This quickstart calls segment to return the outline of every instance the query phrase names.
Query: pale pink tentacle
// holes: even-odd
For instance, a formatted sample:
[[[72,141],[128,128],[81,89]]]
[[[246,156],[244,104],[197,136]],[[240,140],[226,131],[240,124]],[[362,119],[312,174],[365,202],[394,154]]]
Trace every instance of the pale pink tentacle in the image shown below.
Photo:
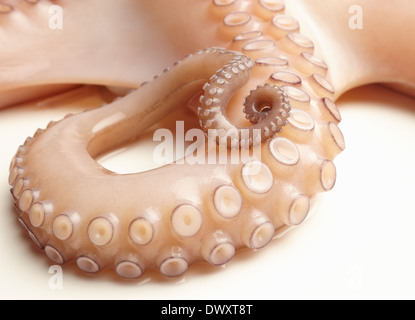
[[[330,97],[334,95],[326,78],[325,64],[312,55],[314,44],[298,32],[295,21],[281,28],[281,18],[270,20],[276,13],[281,14],[284,7],[273,7],[281,2],[263,1],[257,4],[256,17],[245,12],[232,12],[235,1],[214,1],[212,7],[214,14],[223,17],[220,31],[223,37],[231,41],[230,49],[241,49],[257,63],[239,53],[210,48],[190,56],[150,83],[109,105],[53,123],[44,131],[40,130],[19,149],[11,165],[9,179],[21,222],[37,245],[44,249],[50,259],[59,265],[74,260],[83,271],[94,273],[111,266],[123,277],[136,278],[148,269],[158,269],[167,276],[179,276],[190,264],[203,259],[214,265],[226,263],[233,257],[235,250],[243,246],[259,249],[266,245],[281,227],[298,225],[307,217],[312,197],[318,192],[329,190],[335,185],[336,172],[332,160],[344,147],[344,141],[337,124],[341,119]],[[199,112],[202,128],[206,130],[213,101],[219,90],[224,98],[215,112],[215,128],[227,131],[244,127],[233,123],[226,113],[228,101],[248,80],[248,87],[271,83],[252,92],[245,100],[245,109],[254,123],[252,127],[261,129],[261,159],[234,165],[214,165],[214,176],[210,165],[171,164],[153,171],[128,175],[118,175],[101,167],[94,159],[97,155],[137,138],[143,131],[173,109],[184,104],[204,87],[205,92]],[[260,19],[272,23],[274,40],[264,38],[265,33],[252,30]],[[272,112],[287,112],[279,121]],[[239,101],[244,88],[234,98]],[[275,124],[267,122],[270,113]],[[278,55],[279,50],[286,53],[283,58]],[[229,65],[231,74],[223,72]],[[283,126],[283,134],[275,136]],[[275,93],[279,96],[275,102],[272,98]],[[214,81],[222,87],[212,87]],[[218,73],[224,76],[219,83]]]

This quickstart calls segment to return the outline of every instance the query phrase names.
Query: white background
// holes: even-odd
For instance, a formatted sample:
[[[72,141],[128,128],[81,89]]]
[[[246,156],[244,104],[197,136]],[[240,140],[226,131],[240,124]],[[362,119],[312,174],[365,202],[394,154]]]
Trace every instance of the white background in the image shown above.
[[[306,299],[375,298],[415,298],[415,231],[415,100],[378,86],[368,86],[348,93],[338,101],[343,118],[340,126],[345,136],[347,148],[335,161],[338,172],[337,184],[333,190],[314,200],[313,215],[301,226],[259,251],[243,250],[225,267],[216,268],[203,264],[192,266],[184,276],[178,279],[167,279],[154,272],[147,273],[138,281],[121,281],[110,272],[88,277],[70,265],[63,268],[63,290],[49,289],[49,267],[51,263],[44,254],[37,251],[18,223],[13,208],[7,180],[9,164],[18,146],[39,127],[45,127],[49,120],[62,118],[68,111],[80,109],[72,106],[56,107],[51,103],[47,106],[29,104],[21,107],[0,110],[0,298],[44,298],[57,299],[61,298],[160,299]],[[126,165],[140,171],[139,154],[144,147],[130,149],[111,159],[108,165],[120,168]]]

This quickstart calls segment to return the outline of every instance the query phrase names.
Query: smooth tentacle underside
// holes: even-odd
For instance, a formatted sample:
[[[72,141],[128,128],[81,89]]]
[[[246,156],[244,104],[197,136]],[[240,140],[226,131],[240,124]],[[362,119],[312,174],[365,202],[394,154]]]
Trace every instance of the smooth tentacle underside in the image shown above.
[[[204,260],[213,265],[222,265],[228,262],[240,247],[261,248],[287,227],[297,226],[305,220],[310,208],[310,201],[317,193],[332,189],[336,179],[336,170],[332,160],[346,147],[338,124],[342,119],[333,101],[335,92],[327,78],[328,66],[315,55],[313,42],[299,32],[300,23],[284,13],[284,4],[280,1],[263,0],[253,1],[212,0],[207,12],[217,20],[217,43],[226,47],[200,50],[176,63],[153,80],[111,103],[100,108],[69,116],[38,131],[19,148],[10,166],[9,182],[21,223],[37,246],[55,263],[62,264],[73,261],[84,271],[94,273],[105,268],[113,268],[123,278],[137,278],[148,269],[157,269],[166,276],[182,275],[190,264]],[[154,170],[135,174],[120,175],[103,168],[94,160],[97,156],[134,140],[142,133],[172,111],[193,101],[200,96],[197,111],[201,129],[210,137],[210,132],[215,132],[214,150],[225,154],[225,163],[199,163],[193,154],[186,155],[185,161],[178,161]],[[244,150],[259,151],[246,161],[232,162],[232,154],[236,149],[240,157]],[[208,158],[209,148],[207,143],[203,149],[203,159]]]

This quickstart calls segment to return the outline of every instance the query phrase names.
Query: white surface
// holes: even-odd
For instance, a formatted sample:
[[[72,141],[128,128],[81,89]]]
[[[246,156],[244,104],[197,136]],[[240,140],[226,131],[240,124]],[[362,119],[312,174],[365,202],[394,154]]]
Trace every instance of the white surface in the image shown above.
[[[74,108],[30,106],[0,110],[0,249],[1,255],[0,298],[45,298],[58,299],[62,298],[159,299],[214,299],[369,298],[415,298],[415,231],[415,146],[415,100],[398,94],[382,87],[370,86],[350,92],[338,102],[344,120],[340,126],[346,138],[347,148],[335,161],[338,171],[337,183],[334,189],[314,201],[313,216],[301,226],[257,252],[243,250],[224,268],[216,268],[203,264],[191,267],[183,278],[167,280],[154,272],[145,274],[138,282],[120,281],[109,272],[95,276],[86,276],[71,265],[63,268],[63,290],[53,290],[49,288],[49,266],[53,264],[42,254],[37,251],[18,223],[13,209],[7,181],[9,164],[18,146],[39,127],[44,127],[51,118],[58,119]],[[133,148],[113,159],[108,159],[108,165],[137,164],[137,150]]]

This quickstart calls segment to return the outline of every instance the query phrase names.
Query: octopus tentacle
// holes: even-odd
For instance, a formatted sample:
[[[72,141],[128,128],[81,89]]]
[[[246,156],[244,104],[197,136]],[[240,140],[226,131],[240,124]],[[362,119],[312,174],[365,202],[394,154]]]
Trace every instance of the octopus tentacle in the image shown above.
[[[243,112],[244,111],[247,119],[254,125],[247,128],[243,128],[233,125],[226,115],[226,108],[230,99],[229,93],[235,90],[221,88],[226,82],[232,78],[231,72],[225,72],[223,78],[215,75],[208,84],[205,85],[205,93],[200,100],[202,104],[199,110],[200,125],[207,134],[210,129],[219,129],[225,131],[224,136],[228,137],[225,141],[228,147],[251,147],[267,140],[277,133],[281,132],[283,126],[287,125],[287,121],[291,108],[286,93],[277,86],[272,86],[268,83],[263,87],[258,86],[256,90],[252,90],[249,96],[245,99]],[[231,67],[232,73],[237,75],[239,72],[236,65]],[[248,130],[247,134],[243,138],[242,130]],[[218,74],[223,74],[222,69]],[[255,134],[255,130],[260,131]]]
[[[21,223],[35,243],[54,263],[61,264],[73,261],[85,272],[95,273],[105,268],[113,268],[120,276],[130,279],[137,278],[150,269],[157,269],[166,276],[180,276],[193,263],[204,260],[213,265],[223,265],[233,258],[236,250],[244,246],[255,249],[263,248],[281,231],[304,221],[310,211],[310,200],[316,193],[333,189],[336,179],[336,170],[332,160],[346,145],[337,124],[342,119],[332,99],[334,90],[326,78],[327,68],[323,61],[313,55],[314,44],[299,32],[299,23],[283,14],[284,6],[281,1],[261,0],[253,4],[255,15],[244,12],[238,5],[243,1],[213,0],[210,12],[222,22],[218,28],[221,37],[229,41],[228,50],[216,48],[202,50],[183,59],[145,85],[108,105],[50,123],[45,130],[39,130],[19,148],[10,166],[9,182]],[[198,113],[201,127],[206,133],[211,129],[224,130],[228,146],[241,148],[260,145],[260,157],[236,164],[230,161],[232,149],[226,150],[227,164],[216,164],[212,175],[212,166],[203,164],[174,163],[155,170],[135,174],[119,175],[100,166],[93,158],[103,153],[133,140],[175,108],[184,105],[204,88]],[[241,107],[235,111],[245,115],[252,125],[245,126],[231,120],[227,110],[230,105]],[[244,140],[241,130],[248,128],[249,138]],[[265,24],[268,28],[256,29]],[[249,91],[248,96],[241,99]]]
[[[236,57],[245,61],[247,69],[251,66],[248,59],[237,53],[216,49],[209,49],[188,57],[149,84],[108,105],[98,109],[67,117],[59,122],[51,123],[46,130],[40,131],[21,146],[11,164],[9,180],[19,213],[19,220],[28,231],[30,236],[53,262],[60,264],[75,260],[79,268],[92,274],[106,267],[114,267],[117,273],[126,278],[136,278],[148,269],[159,269],[165,276],[177,276],[183,273],[191,263],[203,259],[214,265],[224,264],[232,258],[236,249],[245,246],[258,249],[266,245],[275,236],[275,230],[286,224],[297,225],[305,219],[309,210],[309,197],[317,191],[332,189],[335,178],[335,170],[331,160],[316,155],[320,160],[312,160],[304,154],[308,148],[279,136],[266,143],[263,162],[256,160],[244,164],[216,166],[218,177],[201,180],[211,169],[204,165],[169,165],[155,171],[129,175],[117,175],[99,166],[93,157],[134,137],[177,105],[169,101],[188,100],[197,92],[216,69]],[[306,180],[313,185],[294,183],[285,177],[291,169],[317,174],[320,187],[315,187],[315,177]],[[187,185],[198,186],[197,190],[185,190],[169,198],[170,188],[185,181]],[[194,72],[195,63],[206,63],[206,58],[214,56],[200,74]],[[279,203],[277,211],[270,209],[275,206],[270,203],[261,204],[266,197],[277,197]],[[165,199],[158,207],[150,200],[157,184],[157,198]],[[304,121],[298,121],[297,126],[305,126]],[[67,186],[66,191],[58,186],[63,184]],[[168,94],[164,91],[166,87],[170,88]],[[159,183],[161,177],[165,184]],[[265,87],[274,90],[270,85]]]
[[[208,49],[187,58],[147,86],[99,109],[68,117],[58,122],[51,123],[46,130],[38,132],[21,147],[11,165],[10,182],[20,215],[20,220],[32,237],[52,261],[61,264],[75,259],[79,267],[85,271],[94,273],[107,266],[112,256],[116,256],[115,270],[123,276],[128,278],[139,275],[143,269],[158,267],[167,276],[177,276],[186,270],[189,263],[202,255],[215,265],[228,261],[232,256],[238,240],[228,235],[215,236],[200,248],[202,253],[197,254],[187,239],[196,237],[201,241],[202,226],[209,217],[202,213],[201,198],[190,201],[183,200],[173,205],[175,209],[165,216],[153,209],[142,205],[143,199],[133,199],[126,182],[137,185],[150,183],[153,175],[149,173],[127,176],[117,176],[114,181],[114,174],[103,169],[91,157],[125,142],[134,137],[161,117],[176,104],[168,103],[171,98],[175,103],[182,98],[184,102],[195,94],[217,68],[231,57],[241,55],[217,49]],[[219,213],[225,216],[235,215],[225,202],[231,200],[238,214],[242,207],[239,193],[235,187],[229,184],[232,180],[228,177],[214,193],[214,201]],[[71,191],[75,191],[74,180],[80,178],[85,185],[82,192],[72,192],[65,196],[55,188],[49,189],[54,184],[66,183]],[[146,259],[135,257],[137,247],[145,252],[161,252],[155,257]],[[100,210],[90,205],[90,190],[98,191],[96,200],[101,203]],[[259,246],[258,235],[246,236],[245,242],[252,246]],[[106,196],[114,188],[118,190],[119,199],[105,200]],[[196,63],[203,63],[204,67],[199,75],[192,70]],[[130,203],[130,212],[116,212],[123,205]],[[163,170],[167,176],[172,176],[172,172],[178,169],[168,166]],[[159,94],[148,95],[158,90],[165,92],[161,106]],[[216,56],[212,66],[206,67],[206,58]],[[183,168],[176,173],[177,182],[185,173]],[[247,230],[248,234],[255,232],[255,222],[251,222],[253,230]],[[194,175],[196,180],[201,171],[192,169]],[[246,69],[250,68],[248,59],[244,57],[241,61],[246,60]],[[213,234],[227,234],[220,229]],[[127,250],[122,250],[126,243],[130,244]],[[179,79],[186,79],[186,83],[181,83]],[[170,85],[169,94],[164,91]],[[166,243],[178,243],[169,247]],[[67,169],[61,172],[61,165]],[[224,175],[227,169],[223,167]],[[91,250],[86,252],[89,245]]]

